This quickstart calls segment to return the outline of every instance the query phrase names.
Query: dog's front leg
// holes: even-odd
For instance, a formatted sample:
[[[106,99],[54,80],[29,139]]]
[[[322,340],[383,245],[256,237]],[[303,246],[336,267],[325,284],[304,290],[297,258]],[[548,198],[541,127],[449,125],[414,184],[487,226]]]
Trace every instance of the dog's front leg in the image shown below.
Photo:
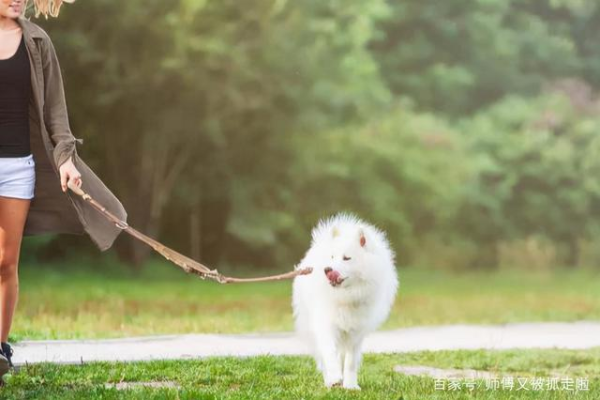
[[[352,389],[361,390],[357,380],[358,374],[358,370],[360,365],[361,359],[361,341],[360,341],[349,346],[345,354],[344,360],[343,383],[343,387],[347,389]]]
[[[342,356],[337,341],[333,332],[321,332],[316,339],[318,351],[322,362],[324,383],[327,387],[331,387],[339,385],[342,383]]]

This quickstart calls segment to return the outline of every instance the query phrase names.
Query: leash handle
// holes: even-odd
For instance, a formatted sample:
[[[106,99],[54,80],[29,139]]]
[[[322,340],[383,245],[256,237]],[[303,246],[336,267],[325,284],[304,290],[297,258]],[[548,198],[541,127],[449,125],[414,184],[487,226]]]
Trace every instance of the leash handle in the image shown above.
[[[86,196],[85,195],[85,194],[72,180],[68,180],[67,184],[68,188],[78,195],[82,197]]]

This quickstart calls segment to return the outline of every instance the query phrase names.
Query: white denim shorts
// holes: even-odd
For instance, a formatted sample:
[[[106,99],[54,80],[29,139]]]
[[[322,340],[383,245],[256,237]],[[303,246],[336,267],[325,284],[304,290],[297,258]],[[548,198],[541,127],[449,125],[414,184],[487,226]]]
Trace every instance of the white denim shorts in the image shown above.
[[[34,196],[35,182],[36,177],[35,172],[35,164],[32,153],[30,155],[22,157],[0,157],[0,196],[7,197],[25,199],[32,199]]]

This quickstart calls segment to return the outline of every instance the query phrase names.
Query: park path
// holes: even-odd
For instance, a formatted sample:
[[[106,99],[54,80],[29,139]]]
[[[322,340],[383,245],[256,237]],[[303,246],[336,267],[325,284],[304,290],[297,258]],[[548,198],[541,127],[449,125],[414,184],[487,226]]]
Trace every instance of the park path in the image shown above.
[[[140,361],[162,359],[189,359],[212,356],[298,355],[309,354],[306,345],[291,333],[268,333],[264,334],[194,334],[136,337],[119,339],[22,341],[15,344],[13,361],[17,365],[42,362],[75,363],[94,361]],[[583,321],[568,323],[519,323],[500,325],[460,325],[417,327],[375,332],[367,337],[363,347],[364,351],[371,353],[394,352],[408,352],[432,350],[487,349],[494,350],[516,348],[555,348],[582,349],[600,346],[600,322]]]

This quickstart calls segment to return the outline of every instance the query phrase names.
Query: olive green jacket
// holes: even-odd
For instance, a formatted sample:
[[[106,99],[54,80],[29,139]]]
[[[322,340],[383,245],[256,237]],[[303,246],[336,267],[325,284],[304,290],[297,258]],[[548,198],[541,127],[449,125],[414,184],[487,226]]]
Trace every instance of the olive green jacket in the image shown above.
[[[30,207],[23,234],[27,236],[50,233],[88,234],[101,251],[109,249],[121,230],[79,196],[68,189],[66,193],[62,191],[58,167],[71,157],[75,166],[81,174],[82,189],[107,209],[125,222],[128,215],[120,202],[78,155],[75,143],[83,144],[83,140],[75,138],[70,130],[62,78],[59,63],[52,43],[45,30],[22,16],[17,20],[22,29],[31,66],[31,97],[29,109],[30,137],[31,150],[35,163],[36,180],[34,195]]]

